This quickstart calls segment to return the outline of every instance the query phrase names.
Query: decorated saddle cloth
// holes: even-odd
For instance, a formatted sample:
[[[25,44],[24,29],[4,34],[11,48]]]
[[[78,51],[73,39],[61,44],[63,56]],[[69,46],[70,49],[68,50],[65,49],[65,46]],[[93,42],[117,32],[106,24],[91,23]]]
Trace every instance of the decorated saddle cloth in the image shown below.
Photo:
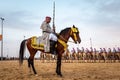
[[[34,49],[38,49],[43,50],[45,49],[45,45],[46,41],[45,42],[44,37],[40,36],[40,37],[33,36],[31,39],[31,45]],[[59,39],[57,39],[57,37],[55,35],[51,34],[49,36],[49,40],[57,41],[64,46],[64,50],[66,50],[68,46],[65,42]],[[57,48],[57,45],[56,46]],[[48,46],[48,48],[49,48],[49,47]]]
[[[43,39],[42,41],[43,38],[41,36],[37,37],[38,36],[33,36],[31,39],[31,46],[35,49],[39,49],[44,50],[44,43],[45,43]]]
[[[50,50],[47,50],[51,47],[50,46],[49,40],[57,41],[57,36],[52,33],[51,32],[49,36],[46,35],[37,37],[35,36],[34,35],[31,39],[31,46],[35,49],[45,50],[46,52]]]

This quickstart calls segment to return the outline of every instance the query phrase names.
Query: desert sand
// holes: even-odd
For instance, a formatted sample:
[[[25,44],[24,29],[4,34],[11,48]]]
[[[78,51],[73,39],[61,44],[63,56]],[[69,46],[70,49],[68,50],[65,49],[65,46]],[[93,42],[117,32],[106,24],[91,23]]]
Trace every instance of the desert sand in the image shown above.
[[[38,74],[36,77],[33,73],[34,72],[30,72],[28,66],[27,67],[27,62],[25,59],[21,68],[19,65],[19,62],[16,60],[12,60],[14,61],[0,61],[0,80],[120,80],[120,63],[64,63],[63,61],[62,66],[62,71],[63,77],[60,77],[56,75],[55,71],[56,67],[56,63],[43,63],[39,60],[35,60],[35,67]]]

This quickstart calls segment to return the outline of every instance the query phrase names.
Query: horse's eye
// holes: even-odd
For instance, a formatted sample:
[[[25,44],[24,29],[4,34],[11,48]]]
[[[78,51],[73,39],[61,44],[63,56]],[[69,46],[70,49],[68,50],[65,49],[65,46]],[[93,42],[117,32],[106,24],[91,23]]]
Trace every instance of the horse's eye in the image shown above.
[[[76,34],[79,34],[79,32],[76,32]]]

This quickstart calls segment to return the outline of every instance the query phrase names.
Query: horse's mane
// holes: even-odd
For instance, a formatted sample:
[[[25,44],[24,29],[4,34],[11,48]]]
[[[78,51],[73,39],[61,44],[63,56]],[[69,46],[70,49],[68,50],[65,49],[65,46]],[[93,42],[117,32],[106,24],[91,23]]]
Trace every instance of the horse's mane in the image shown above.
[[[66,28],[62,30],[61,29],[60,35],[63,34],[63,35],[70,29],[72,28],[69,27],[67,28]]]

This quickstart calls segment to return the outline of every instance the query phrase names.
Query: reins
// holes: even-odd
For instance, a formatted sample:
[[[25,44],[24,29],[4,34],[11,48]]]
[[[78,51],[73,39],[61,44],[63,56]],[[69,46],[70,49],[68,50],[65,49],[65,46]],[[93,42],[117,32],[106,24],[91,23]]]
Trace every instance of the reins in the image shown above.
[[[60,39],[61,38],[66,42],[68,42],[75,43],[75,42],[68,40],[68,41],[64,38],[62,38],[64,37],[60,35]]]

